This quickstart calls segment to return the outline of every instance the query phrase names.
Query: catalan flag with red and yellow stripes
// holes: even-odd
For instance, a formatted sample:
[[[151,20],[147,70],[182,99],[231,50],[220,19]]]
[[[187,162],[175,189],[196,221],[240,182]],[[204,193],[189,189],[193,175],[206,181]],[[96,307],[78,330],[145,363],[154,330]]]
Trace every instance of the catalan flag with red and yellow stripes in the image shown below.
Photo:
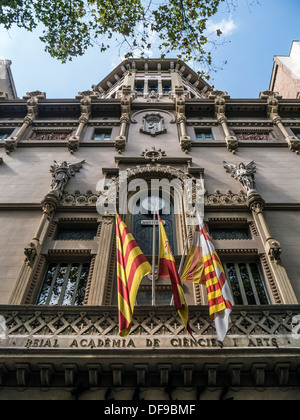
[[[134,239],[128,228],[117,213],[116,218],[116,229],[117,251],[117,270],[118,292],[119,324],[119,332],[120,336],[125,337],[129,334],[131,327],[135,303],[138,290],[142,278],[151,272],[152,268]]]
[[[234,306],[234,302],[229,285],[224,272],[223,267],[210,237],[204,224],[198,216],[199,224],[196,228],[192,245],[188,255],[181,280],[204,284],[206,285],[208,300],[210,317],[214,320],[218,339],[223,342],[228,330],[230,319],[230,314]]]
[[[165,231],[160,215],[158,215],[159,221],[160,233],[159,256],[159,277],[163,277],[170,278],[175,308],[178,312],[179,315],[185,327],[191,336],[193,337],[192,331],[189,325],[189,309],[185,297],[182,285],[170,244]]]

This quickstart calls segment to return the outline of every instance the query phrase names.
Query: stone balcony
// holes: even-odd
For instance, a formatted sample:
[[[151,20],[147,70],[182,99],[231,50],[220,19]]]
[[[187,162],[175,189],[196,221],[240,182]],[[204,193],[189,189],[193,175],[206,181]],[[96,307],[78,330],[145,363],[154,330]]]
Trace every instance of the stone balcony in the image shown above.
[[[86,375],[86,379],[90,386],[120,386],[125,383],[134,386],[145,386],[150,379],[160,386],[168,385],[172,371],[172,382],[187,386],[197,385],[210,386],[224,385],[243,386],[264,386],[270,383],[282,386],[288,383],[300,387],[300,332],[297,327],[300,322],[295,317],[300,314],[300,305],[275,305],[263,307],[235,307],[231,316],[232,324],[223,344],[217,340],[213,321],[209,318],[207,306],[190,306],[190,325],[194,332],[195,342],[185,330],[173,307],[136,307],[131,333],[126,339],[118,336],[118,314],[117,307],[95,307],[88,306],[74,307],[10,306],[0,306],[0,314],[5,320],[5,325],[0,333],[0,386],[28,386],[31,382],[43,386],[50,386],[51,380],[60,381],[66,386],[74,386],[79,373]]]

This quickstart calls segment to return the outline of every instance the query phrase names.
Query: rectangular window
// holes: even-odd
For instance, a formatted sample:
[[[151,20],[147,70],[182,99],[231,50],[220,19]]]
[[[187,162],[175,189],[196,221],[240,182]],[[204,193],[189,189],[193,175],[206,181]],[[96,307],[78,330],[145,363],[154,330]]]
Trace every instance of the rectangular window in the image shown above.
[[[5,133],[0,133],[0,141],[5,141],[8,137],[9,139],[10,134],[11,133],[3,132]]]
[[[149,93],[155,91],[153,92],[158,93],[158,80],[149,80],[148,85],[148,89]]]
[[[94,132],[93,139],[95,141],[107,141],[111,140],[111,138],[112,130],[97,130]]]
[[[90,267],[90,263],[83,263],[75,262],[71,263],[65,262],[60,263],[49,263],[40,295],[38,301],[37,305],[65,305],[69,306],[71,305],[76,306],[83,305],[89,272]]]
[[[213,240],[247,240],[251,239],[251,237],[250,232],[248,227],[240,228],[219,228],[210,227],[209,230],[210,235]]]
[[[168,94],[172,89],[171,80],[163,80],[162,83],[162,90],[163,94]]]
[[[295,135],[300,141],[300,133],[296,133]]]
[[[135,91],[139,94],[144,94],[144,80],[136,80],[135,83]]]
[[[230,285],[235,303],[237,305],[269,305],[269,299],[265,288],[264,281],[261,271],[257,263],[253,262],[249,263],[243,262],[230,262],[224,264],[225,273]]]
[[[207,131],[195,130],[195,137],[196,141],[206,141],[213,140],[213,136],[211,131]]]
[[[162,290],[156,289],[155,297],[155,301],[156,305],[161,306],[169,306],[171,302],[173,295],[171,290]],[[152,291],[150,290],[140,290],[137,295],[137,305],[140,306],[151,306],[152,304]]]
[[[58,226],[56,234],[54,239],[57,240],[89,240],[93,240],[94,238],[97,234],[97,226],[87,227],[68,227]]]

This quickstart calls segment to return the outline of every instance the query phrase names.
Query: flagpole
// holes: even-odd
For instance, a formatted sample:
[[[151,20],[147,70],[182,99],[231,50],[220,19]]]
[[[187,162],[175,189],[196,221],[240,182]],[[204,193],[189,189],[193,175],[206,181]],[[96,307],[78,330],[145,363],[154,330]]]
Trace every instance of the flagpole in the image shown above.
[[[190,223],[186,239],[182,256],[179,268],[178,270],[179,276],[181,276],[183,268],[185,257],[186,252],[187,250],[189,239],[190,234],[192,226]]]
[[[152,265],[152,306],[155,306],[156,302],[155,285],[155,268],[156,248],[156,224],[155,204],[154,202],[153,209],[154,209],[153,214],[153,246]]]
[[[188,245],[190,232],[191,232],[192,225],[190,223],[185,243],[183,253],[181,259],[180,265],[178,271],[179,277],[181,277],[184,264],[185,256]],[[170,304],[171,305],[173,305],[174,301],[174,297],[172,295],[172,298]]]

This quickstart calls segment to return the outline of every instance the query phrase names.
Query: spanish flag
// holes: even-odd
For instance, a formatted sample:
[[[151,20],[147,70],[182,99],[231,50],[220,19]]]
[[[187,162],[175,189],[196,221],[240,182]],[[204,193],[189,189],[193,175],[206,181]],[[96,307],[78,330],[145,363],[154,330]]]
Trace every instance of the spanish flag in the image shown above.
[[[230,314],[234,306],[234,302],[229,285],[224,272],[222,264],[219,258],[209,234],[203,222],[198,215],[199,224],[196,228],[193,240],[185,265],[181,279],[183,281],[189,281],[195,283],[205,284],[207,291],[210,318],[215,321],[216,330],[219,341],[223,341],[227,333],[230,321]]]
[[[119,334],[123,337],[127,336],[130,332],[137,292],[142,278],[151,272],[151,267],[129,230],[118,214],[116,214],[116,230],[117,252],[117,270],[118,292],[119,324]]]
[[[158,215],[159,220],[160,232],[159,259],[159,277],[165,277],[170,278],[175,307],[185,327],[191,336],[193,337],[192,331],[189,325],[189,312],[181,282],[176,265],[169,241],[168,240],[160,215]]]

